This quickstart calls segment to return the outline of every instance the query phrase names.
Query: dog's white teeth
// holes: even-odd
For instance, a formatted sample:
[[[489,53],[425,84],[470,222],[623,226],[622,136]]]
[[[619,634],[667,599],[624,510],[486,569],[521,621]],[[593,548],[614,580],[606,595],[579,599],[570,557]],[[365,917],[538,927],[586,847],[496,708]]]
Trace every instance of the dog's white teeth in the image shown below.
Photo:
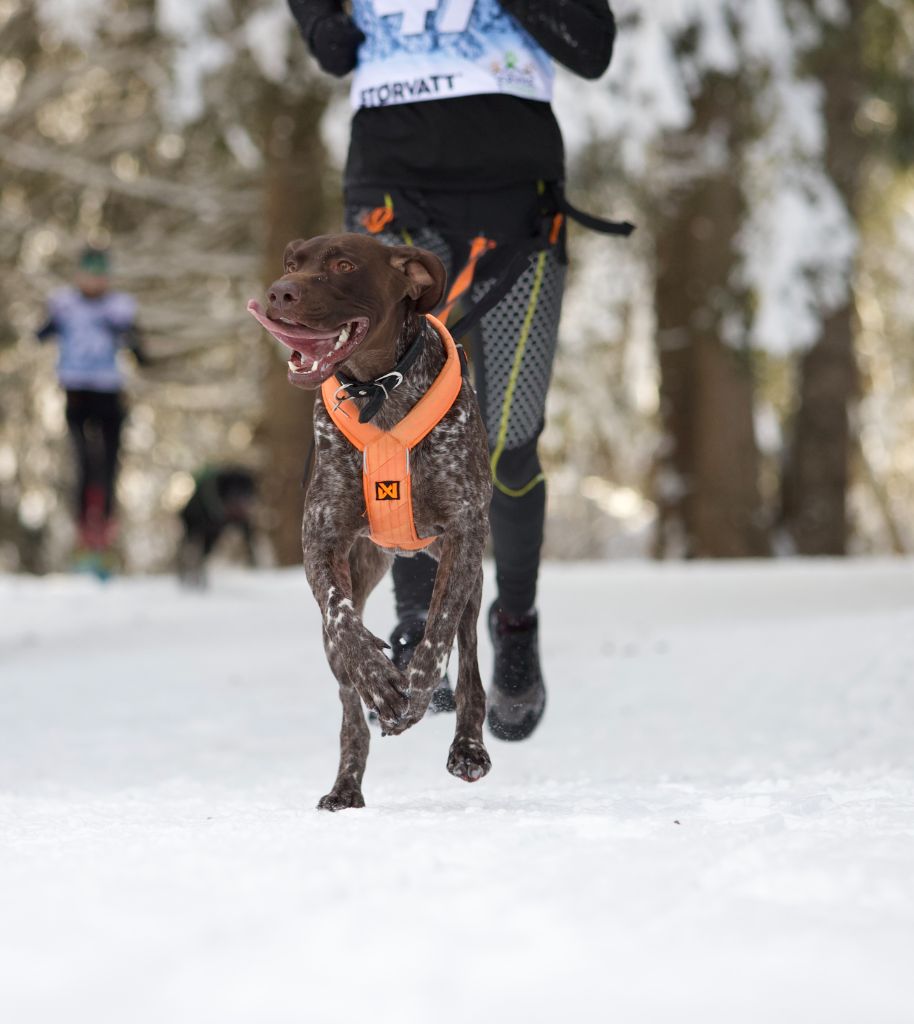
[[[298,371],[298,369],[293,361],[289,360],[287,363],[289,370],[294,373]]]
[[[340,331],[337,342],[334,346],[334,351],[339,350],[349,339],[351,332],[351,324],[346,324]]]
[[[315,359],[310,369],[310,372],[313,372],[317,370],[319,364],[319,360]]]

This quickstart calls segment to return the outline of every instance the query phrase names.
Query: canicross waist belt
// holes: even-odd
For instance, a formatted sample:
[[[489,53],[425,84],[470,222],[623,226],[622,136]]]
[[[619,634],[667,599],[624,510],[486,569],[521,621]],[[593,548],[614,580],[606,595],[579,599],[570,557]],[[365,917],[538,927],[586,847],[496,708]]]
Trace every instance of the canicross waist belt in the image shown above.
[[[328,413],[339,430],[363,455],[363,489],[371,539],[380,547],[419,551],[431,544],[437,537],[419,538],[414,523],[411,487],[410,452],[441,420],[455,402],[462,386],[462,363],[453,338],[441,322],[431,315],[426,318],[444,344],[447,358],[444,366],[429,389],[405,417],[389,431],[382,430],[370,422],[359,423],[359,407],[349,398],[337,401],[342,386],[335,375],[322,384],[322,398]]]

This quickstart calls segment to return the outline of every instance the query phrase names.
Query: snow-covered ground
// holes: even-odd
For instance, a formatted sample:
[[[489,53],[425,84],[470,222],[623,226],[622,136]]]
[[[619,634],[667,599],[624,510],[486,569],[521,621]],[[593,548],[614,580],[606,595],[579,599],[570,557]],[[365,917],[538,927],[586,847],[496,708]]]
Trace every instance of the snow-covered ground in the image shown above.
[[[83,578],[0,578],[0,1020],[18,1024],[58,1021],[131,1024],[271,1024],[604,1021],[911,1024],[914,1013],[914,562],[653,566],[610,564],[547,567],[540,597],[550,702],[543,728],[525,744],[489,743],[495,767],[487,780],[469,787],[444,771],[452,719],[429,719],[402,737],[374,741],[365,786],[368,809],[328,815],[313,808],[334,777],[339,714],[336,693],[319,644],[316,613],[302,573],[220,573],[208,595],[181,593],[170,579],[128,579],[104,585]],[[392,621],[386,585],[369,607],[369,625],[382,634]]]

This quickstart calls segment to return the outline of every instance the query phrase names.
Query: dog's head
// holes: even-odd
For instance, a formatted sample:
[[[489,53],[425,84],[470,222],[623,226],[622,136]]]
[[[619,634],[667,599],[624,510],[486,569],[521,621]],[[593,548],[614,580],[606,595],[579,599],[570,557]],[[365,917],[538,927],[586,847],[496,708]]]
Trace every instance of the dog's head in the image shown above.
[[[368,379],[388,370],[404,323],[410,314],[431,312],[443,298],[447,277],[442,262],[431,252],[410,246],[387,246],[368,236],[349,233],[293,241],[287,246],[283,259],[284,274],[268,289],[266,310],[252,299],[247,310],[292,353],[288,363],[290,381],[297,386],[313,390],[340,368],[358,379]]]

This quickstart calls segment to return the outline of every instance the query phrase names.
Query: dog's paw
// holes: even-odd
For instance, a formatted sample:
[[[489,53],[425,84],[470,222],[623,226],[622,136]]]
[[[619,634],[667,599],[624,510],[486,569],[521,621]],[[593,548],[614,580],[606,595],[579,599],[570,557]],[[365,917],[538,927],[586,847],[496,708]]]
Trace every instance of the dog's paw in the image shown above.
[[[317,806],[318,810],[325,810],[333,812],[351,808],[362,808],[366,805],[359,787],[346,787],[336,788],[321,798]]]
[[[385,723],[382,718],[381,722],[382,730],[382,735],[400,735],[414,725],[421,721],[424,716],[424,711],[418,714],[414,706],[410,704],[406,713],[404,714],[395,721]]]
[[[482,741],[467,737],[457,737],[451,745],[448,758],[447,769],[452,775],[468,782],[475,782],[487,775],[491,767],[491,760]]]
[[[418,690],[415,685],[411,683],[409,691],[409,700],[407,712],[387,728],[382,730],[384,734],[399,735],[425,718],[434,690]]]
[[[390,733],[403,721],[408,717],[410,708],[407,681],[399,670],[385,657],[379,653],[376,658],[367,659],[354,674],[356,688],[365,705],[376,713],[384,733]]]

